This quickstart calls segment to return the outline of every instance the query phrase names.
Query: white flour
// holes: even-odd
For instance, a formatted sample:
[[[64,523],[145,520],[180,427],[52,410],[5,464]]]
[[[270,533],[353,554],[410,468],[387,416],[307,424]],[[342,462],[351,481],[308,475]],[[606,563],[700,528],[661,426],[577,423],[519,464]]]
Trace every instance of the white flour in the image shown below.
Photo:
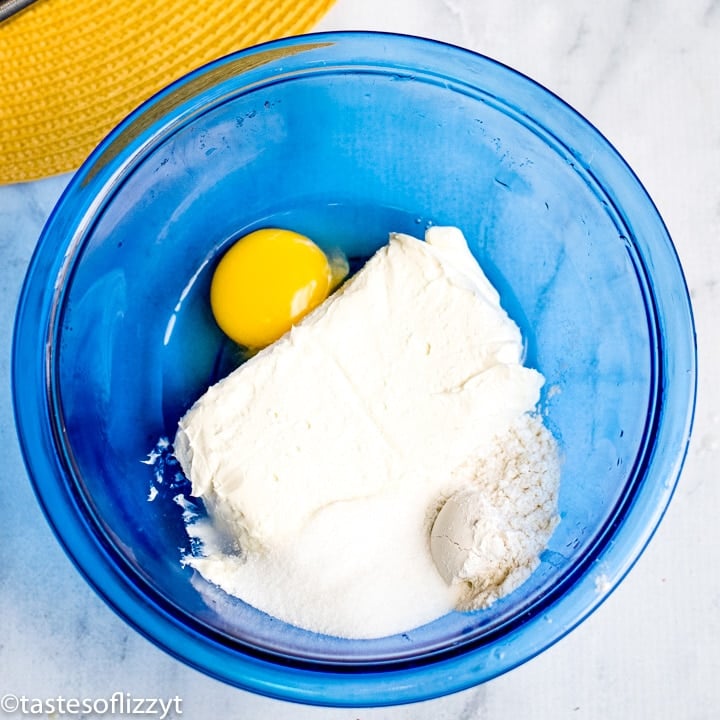
[[[438,566],[448,582],[462,586],[463,594],[458,604],[460,609],[476,609],[488,606],[523,583],[537,566],[539,555],[546,545],[557,523],[556,508],[560,469],[556,442],[537,415],[526,414],[520,417],[507,432],[496,438],[488,453],[466,464],[468,480],[440,509],[431,530],[431,550]]]

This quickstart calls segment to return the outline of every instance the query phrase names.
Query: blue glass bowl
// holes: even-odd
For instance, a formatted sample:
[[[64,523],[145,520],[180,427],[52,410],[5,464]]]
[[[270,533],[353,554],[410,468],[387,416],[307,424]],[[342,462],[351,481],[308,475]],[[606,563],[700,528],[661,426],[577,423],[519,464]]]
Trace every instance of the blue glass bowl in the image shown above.
[[[92,586],[129,623],[168,652],[219,679],[270,696],[317,704],[363,706],[415,701],[466,688],[502,673],[542,651],[587,616],[622,578],[645,547],[670,500],[686,450],[694,404],[696,356],[691,309],[682,273],[662,220],[636,177],[603,137],[559,98],[509,68],[462,49],[417,38],[371,33],[329,33],[288,39],[240,52],[203,67],[153,97],[110,134],[75,175],[48,222],[32,260],[19,304],[13,354],[14,405],[22,448],[40,502],[62,545]],[[298,630],[224,595],[180,564],[180,548],[187,545],[179,509],[168,496],[147,501],[152,469],[141,463],[160,435],[173,436],[178,417],[209,385],[239,361],[212,321],[207,302],[209,279],[218,257],[233,239],[263,225],[285,226],[307,234],[323,245],[340,245],[357,265],[386,241],[389,230],[421,235],[430,223],[459,225],[527,340],[527,361],[547,377],[541,409],[564,454],[559,526],[530,581],[486,611],[450,614],[404,635],[354,642]]]

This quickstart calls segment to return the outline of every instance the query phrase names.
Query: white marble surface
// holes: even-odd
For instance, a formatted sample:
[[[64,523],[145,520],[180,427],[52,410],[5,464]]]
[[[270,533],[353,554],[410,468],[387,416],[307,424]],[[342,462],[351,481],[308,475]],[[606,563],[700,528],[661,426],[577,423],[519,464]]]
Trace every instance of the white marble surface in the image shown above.
[[[0,691],[36,697],[103,697],[116,690],[147,696],[183,697],[183,717],[294,720],[483,720],[487,718],[575,720],[653,719],[712,720],[720,716],[720,523],[720,487],[716,478],[720,429],[720,385],[713,353],[720,351],[718,314],[720,267],[720,9],[718,0],[405,0],[338,0],[320,29],[378,29],[425,35],[472,48],[506,63],[548,86],[584,114],[615,144],[644,182],[669,227],[685,269],[694,304],[698,333],[700,376],[695,432],[678,491],[653,542],[624,583],[590,619],[548,651],[523,666],[481,687],[425,703],[388,709],[342,710],[297,706],[252,695],[224,685],[178,663],[132,631],[102,603],[79,576],[52,537],[33,496],[15,439],[9,398],[9,358],[14,307],[23,273],[42,225],[68,177],[0,188],[0,428],[4,451],[0,472],[4,511],[0,531]]]

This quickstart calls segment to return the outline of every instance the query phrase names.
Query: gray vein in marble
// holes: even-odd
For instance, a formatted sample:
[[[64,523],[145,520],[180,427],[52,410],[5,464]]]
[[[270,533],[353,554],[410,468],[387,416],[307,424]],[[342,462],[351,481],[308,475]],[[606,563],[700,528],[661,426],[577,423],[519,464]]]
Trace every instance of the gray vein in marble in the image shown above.
[[[720,10],[720,0],[710,0],[705,9],[702,16],[702,22],[706,23],[713,19],[717,15]]]
[[[569,58],[578,52],[582,48],[584,47],[587,36],[588,38],[589,32],[587,22],[585,17],[580,19],[580,20],[572,42],[566,52],[567,57]]]
[[[594,108],[607,87],[622,67],[622,61],[628,49],[627,37],[631,34],[635,26],[638,15],[638,9],[644,0],[629,0],[625,5],[621,24],[615,40],[610,49],[605,63],[598,74],[598,82],[589,99],[589,107]]]
[[[485,686],[479,686],[468,692],[468,697],[467,701],[460,710],[457,720],[482,720],[487,717],[486,699],[487,691]]]
[[[458,21],[464,43],[468,44],[470,40],[469,28],[469,24],[466,17],[464,8],[453,0],[441,0],[441,6],[448,11],[453,18]]]

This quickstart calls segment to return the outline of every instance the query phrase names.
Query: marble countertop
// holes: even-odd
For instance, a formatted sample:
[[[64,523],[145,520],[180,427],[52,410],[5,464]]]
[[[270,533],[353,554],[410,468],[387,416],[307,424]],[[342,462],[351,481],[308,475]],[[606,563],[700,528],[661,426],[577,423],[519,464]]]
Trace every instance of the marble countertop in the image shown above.
[[[720,300],[720,124],[720,1],[712,0],[607,0],[603,3],[557,0],[339,0],[318,29],[374,29],[424,35],[470,48],[501,61],[539,81],[574,106],[608,137],[638,174],[664,217],[686,273],[697,324],[700,376],[695,429],[684,471],[670,509],[646,552],[624,582],[587,621],[546,652],[522,666],[482,686],[434,701],[392,708],[355,710],[305,707],[263,698],[223,685],[172,659],[124,624],[83,581],[55,541],[34,498],[15,438],[9,391],[11,335],[15,304],[27,263],[44,222],[67,181],[68,175],[0,189],[0,432],[5,450],[0,475],[5,508],[0,530],[0,617],[0,692],[33,697],[105,697],[117,690],[136,696],[183,697],[182,716],[192,720],[213,717],[312,720],[484,720],[489,718],[575,720],[673,719],[716,720],[720,711],[720,542],[720,488],[715,474],[719,459],[720,389],[713,353],[720,350],[720,327],[716,315]]]

